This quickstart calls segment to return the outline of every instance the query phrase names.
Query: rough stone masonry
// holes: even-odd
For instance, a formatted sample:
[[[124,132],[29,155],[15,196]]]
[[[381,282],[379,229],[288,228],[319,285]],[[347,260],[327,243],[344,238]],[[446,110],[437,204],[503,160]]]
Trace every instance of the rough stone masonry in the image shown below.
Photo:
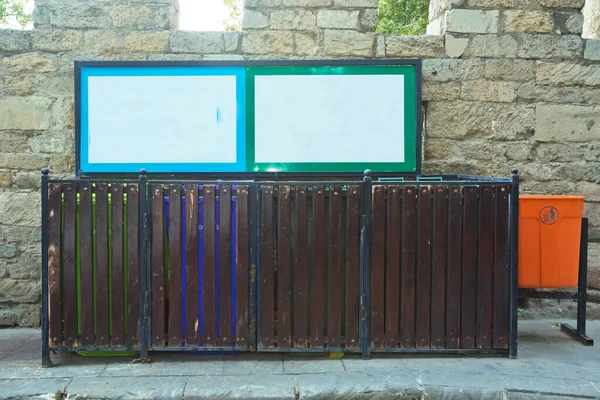
[[[522,170],[523,188],[527,192],[584,195],[587,199],[584,212],[591,222],[590,273],[590,285],[600,289],[600,40],[582,40],[584,0],[433,0],[427,36],[411,37],[376,34],[378,0],[246,0],[242,32],[197,32],[177,30],[179,0],[36,0],[33,31],[0,30],[0,325],[36,326],[40,321],[40,168],[49,167],[53,176],[73,176],[74,168],[73,60],[198,60],[423,57],[424,171],[428,173],[463,173],[507,176],[512,166]]]

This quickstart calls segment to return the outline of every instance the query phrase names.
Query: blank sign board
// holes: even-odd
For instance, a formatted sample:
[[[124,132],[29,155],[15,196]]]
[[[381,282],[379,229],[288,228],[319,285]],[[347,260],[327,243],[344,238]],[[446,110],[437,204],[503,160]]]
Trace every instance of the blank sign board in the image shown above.
[[[134,173],[144,168],[150,173],[360,173],[366,169],[381,173],[420,173],[420,68],[420,60],[347,60],[343,61],[285,61],[175,62],[81,62],[76,65],[77,172],[81,175],[101,173]]]

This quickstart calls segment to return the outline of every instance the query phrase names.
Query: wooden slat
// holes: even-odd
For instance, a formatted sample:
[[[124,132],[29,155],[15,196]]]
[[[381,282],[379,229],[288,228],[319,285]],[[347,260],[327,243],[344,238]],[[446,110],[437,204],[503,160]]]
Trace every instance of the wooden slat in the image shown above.
[[[403,218],[402,232],[401,285],[401,302],[400,325],[401,347],[406,348],[415,348],[415,273],[417,234],[416,193],[417,188],[414,186],[403,186]]]
[[[273,224],[273,186],[267,185],[261,187],[261,210],[260,233],[260,278],[261,291],[260,306],[260,311],[261,315],[260,322],[261,325],[259,341],[263,347],[270,347],[273,345],[274,333],[274,310],[275,306],[274,302],[275,298],[274,293],[274,247],[275,243]]]
[[[418,211],[418,244],[416,284],[416,347],[421,348],[426,348],[430,346],[430,328],[431,306],[431,252],[432,230],[432,205],[431,186],[424,185],[419,188]]]
[[[348,185],[347,194],[346,251],[346,311],[345,342],[346,348],[353,349],[357,349],[359,345],[359,333],[360,293],[360,222],[361,217],[360,210],[360,186],[356,185]]]
[[[71,183],[63,183],[64,203],[64,216],[62,260],[62,286],[63,316],[64,320],[63,333],[66,347],[76,347],[78,338],[77,297],[76,245],[76,186]]]
[[[206,346],[215,346],[217,338],[216,333],[216,278],[216,202],[215,185],[204,185],[203,222],[204,227],[203,232],[204,253],[203,268],[203,279],[204,285],[203,289],[204,311],[203,315],[204,321],[204,331],[202,338]]]
[[[198,249],[199,201],[198,185],[187,185],[185,193],[185,227],[186,231],[185,246],[186,263],[185,268],[186,280],[185,278],[186,291],[185,304],[186,304],[185,327],[185,332],[183,332],[187,346],[198,344],[198,331],[199,319],[198,306],[199,302],[198,293],[198,261],[199,253]]]
[[[371,348],[383,348],[385,341],[384,333],[385,331],[384,309],[385,305],[385,261],[386,219],[385,186],[381,185],[374,185],[372,188],[372,224],[371,277]]]
[[[460,347],[460,329],[461,297],[462,265],[462,213],[462,189],[457,184],[449,187],[448,235],[447,274],[448,277],[446,299],[446,348],[455,349]]]
[[[493,302],[494,248],[494,213],[495,209],[494,186],[485,186],[481,188],[480,201],[479,236],[478,278],[477,281],[477,327],[476,348],[492,348],[492,327],[493,311]]]
[[[151,252],[151,329],[152,345],[161,347],[165,345],[165,309],[164,286],[164,204],[163,185],[152,185],[150,189],[151,197],[151,217],[152,229]]]
[[[291,347],[291,263],[291,191],[290,186],[283,186],[279,186],[278,201],[278,220],[277,243],[277,300],[278,304],[277,311],[277,340],[279,348],[284,349]]]
[[[400,290],[400,276],[401,266],[400,262],[401,244],[401,226],[402,204],[401,187],[398,185],[390,185],[387,187],[386,240],[386,265],[385,288],[385,299],[386,303],[385,308],[386,317],[385,324],[385,347],[390,348],[397,348],[399,340]]]
[[[219,266],[218,270],[219,298],[218,302],[219,308],[219,334],[218,339],[221,346],[231,346],[233,341],[231,313],[232,305],[232,272],[231,249],[231,185],[220,184],[219,189],[219,247]]]
[[[111,273],[111,292],[112,298],[111,305],[112,317],[111,346],[123,346],[125,342],[124,301],[124,263],[123,210],[123,184],[111,184],[111,229],[112,233],[111,238],[111,246],[112,250],[111,257],[112,264]]]
[[[444,185],[436,185],[434,188],[434,207],[433,230],[432,257],[431,296],[431,348],[445,348],[446,296],[446,255],[448,248],[447,238],[448,226],[448,200],[447,202],[448,188]]]
[[[182,309],[182,271],[181,248],[182,241],[181,212],[181,200],[182,194],[180,185],[171,185],[169,193],[169,225],[168,236],[169,258],[169,265],[168,274],[169,278],[168,305],[168,346],[180,346],[182,339],[181,327]]]
[[[139,311],[140,289],[140,267],[139,230],[139,186],[136,184],[129,184],[126,189],[127,197],[127,299],[127,325],[126,342],[127,346],[131,347],[139,345]]]
[[[327,328],[327,343],[329,348],[339,348],[341,344],[342,316],[342,304],[343,296],[342,287],[343,283],[342,268],[342,187],[338,185],[330,186],[329,207],[328,259],[329,263],[328,270],[328,295],[327,303],[328,307]]]
[[[308,275],[308,221],[309,217],[308,212],[308,191],[307,186],[303,185],[296,188],[296,208],[295,221],[296,229],[294,241],[295,245],[294,274],[294,322],[293,343],[294,347],[305,348],[307,344],[308,328],[308,292],[309,288]]]
[[[248,347],[249,336],[249,282],[250,274],[249,270],[250,250],[249,213],[248,207],[249,189],[247,185],[237,186],[236,197],[236,301],[236,346],[244,348]]]
[[[478,196],[479,188],[474,186],[466,186],[464,190],[463,254],[462,273],[462,306],[461,329],[461,348],[474,348],[475,344],[477,308],[477,254],[478,238],[479,216]]]
[[[61,235],[62,213],[62,184],[49,184],[48,195],[48,266],[49,320],[49,346],[52,348],[62,347],[63,342],[62,327],[61,277]]]
[[[509,201],[509,187],[505,186],[496,187],[495,235],[494,238],[494,276],[493,333],[493,348],[508,348],[509,322],[509,209],[508,205]]]
[[[81,300],[81,332],[80,341],[82,346],[90,347],[94,346],[94,300],[93,269],[92,218],[92,185],[89,183],[79,183],[80,197],[80,234],[79,238],[80,244],[80,274],[81,290],[80,294]]]
[[[109,346],[109,294],[108,247],[108,189],[107,185],[103,183],[96,184],[96,278],[95,282],[96,296],[96,346]]]
[[[325,302],[325,266],[326,254],[325,239],[326,235],[325,190],[323,185],[318,185],[313,187],[313,220],[312,243],[311,272],[311,292],[310,296],[311,302],[310,318],[311,334],[310,344],[312,348],[323,348],[324,336],[325,313],[327,306]]]

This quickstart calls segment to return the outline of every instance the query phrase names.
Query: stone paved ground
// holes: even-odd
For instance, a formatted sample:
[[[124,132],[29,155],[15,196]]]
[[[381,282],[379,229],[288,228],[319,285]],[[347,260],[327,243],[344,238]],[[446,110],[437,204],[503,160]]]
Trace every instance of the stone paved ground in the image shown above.
[[[600,398],[600,321],[589,322],[588,334],[599,342],[596,347],[585,347],[570,339],[551,321],[522,321],[520,325],[519,359],[515,360],[499,357],[418,357],[380,356],[368,361],[346,356],[343,360],[330,360],[325,357],[288,356],[276,355],[211,356],[187,354],[153,354],[153,364],[130,364],[128,358],[88,358],[70,354],[52,356],[56,366],[47,370],[39,367],[39,331],[32,329],[0,330],[0,399],[51,399],[64,397],[76,399],[233,399],[255,398],[262,399],[342,399],[354,398],[375,399],[526,399],[549,398],[558,400]]]

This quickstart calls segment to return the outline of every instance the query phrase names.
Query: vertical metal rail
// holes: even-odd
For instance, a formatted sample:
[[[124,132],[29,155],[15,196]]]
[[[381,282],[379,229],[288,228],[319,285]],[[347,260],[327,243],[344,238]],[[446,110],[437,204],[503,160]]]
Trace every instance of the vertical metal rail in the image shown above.
[[[512,176],[512,185],[510,199],[510,209],[509,213],[510,225],[509,241],[510,253],[510,281],[509,292],[510,300],[509,304],[510,309],[509,350],[509,358],[517,358],[518,326],[518,242],[519,220],[519,180],[518,169],[514,168],[511,172]]]
[[[359,339],[362,352],[362,358],[366,360],[370,359],[370,332],[371,308],[370,304],[371,294],[371,244],[372,196],[372,180],[371,171],[367,169],[364,173],[361,195],[361,211],[362,219],[361,224],[360,249],[361,256],[360,259],[360,322]]]
[[[149,197],[147,187],[147,180],[146,169],[140,170],[139,185],[139,217],[140,263],[140,309],[139,313],[140,317],[140,360],[143,362],[148,361],[148,349],[150,341],[150,323],[149,319],[150,311],[150,294],[149,290],[150,286],[151,271],[150,267],[149,246],[150,235],[148,209]]]
[[[249,295],[249,351],[257,351],[257,328],[259,325],[260,317],[257,313],[257,288],[259,285],[257,277],[258,255],[258,237],[259,215],[259,187],[257,183],[251,183],[249,187],[249,197],[250,238],[250,248]]]
[[[45,168],[40,172],[42,173],[41,182],[41,233],[41,242],[42,278],[41,282],[42,286],[42,351],[41,358],[42,367],[47,368],[52,366],[49,351],[49,324],[48,273],[48,191],[49,169]]]

